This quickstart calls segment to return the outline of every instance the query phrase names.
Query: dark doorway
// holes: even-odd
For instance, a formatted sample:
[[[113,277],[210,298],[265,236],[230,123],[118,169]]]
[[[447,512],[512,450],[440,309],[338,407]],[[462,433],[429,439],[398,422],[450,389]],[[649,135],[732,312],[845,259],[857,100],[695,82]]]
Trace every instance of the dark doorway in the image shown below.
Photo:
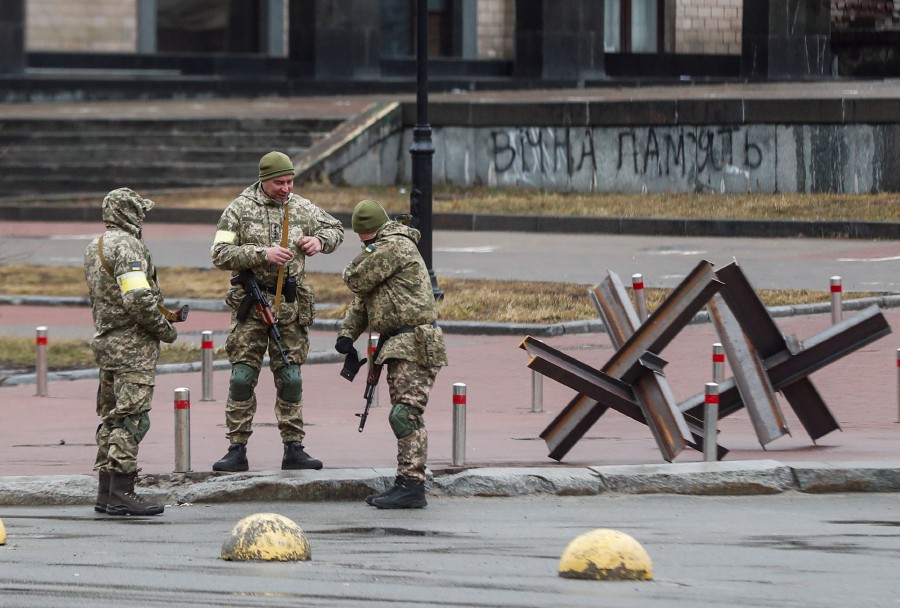
[[[195,53],[260,53],[261,0],[157,0],[157,51],[162,52]]]

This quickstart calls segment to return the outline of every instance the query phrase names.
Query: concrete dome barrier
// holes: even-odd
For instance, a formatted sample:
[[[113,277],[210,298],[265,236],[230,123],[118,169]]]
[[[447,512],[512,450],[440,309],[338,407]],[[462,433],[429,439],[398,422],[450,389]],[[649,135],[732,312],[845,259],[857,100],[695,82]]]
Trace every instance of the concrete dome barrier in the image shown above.
[[[258,513],[244,518],[235,525],[222,547],[221,558],[227,561],[306,561],[311,559],[311,548],[300,526],[286,517],[272,513]]]
[[[596,529],[577,537],[569,544],[561,557],[559,568],[559,576],[566,578],[601,580],[649,580],[653,579],[652,564],[649,556],[640,544],[633,538],[625,533],[608,529]]]

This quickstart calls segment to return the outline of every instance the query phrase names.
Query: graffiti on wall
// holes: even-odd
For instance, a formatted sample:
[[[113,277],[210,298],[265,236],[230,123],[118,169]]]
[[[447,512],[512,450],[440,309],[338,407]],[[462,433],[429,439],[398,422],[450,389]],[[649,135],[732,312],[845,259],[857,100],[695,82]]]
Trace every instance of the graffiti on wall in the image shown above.
[[[646,127],[617,129],[609,128],[536,127],[489,130],[488,156],[499,181],[517,180],[532,183],[579,175],[587,171],[593,175],[600,174],[619,179],[643,178],[657,180],[693,181],[706,178],[711,182],[723,174],[742,174],[749,180],[753,171],[760,168],[765,161],[767,146],[753,139],[749,128],[730,126],[705,126],[701,127]]]

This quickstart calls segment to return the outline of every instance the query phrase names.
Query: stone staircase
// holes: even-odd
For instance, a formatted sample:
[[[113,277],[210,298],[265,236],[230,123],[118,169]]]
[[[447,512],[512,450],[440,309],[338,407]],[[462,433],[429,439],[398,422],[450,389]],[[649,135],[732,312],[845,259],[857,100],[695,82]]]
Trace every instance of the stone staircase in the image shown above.
[[[270,150],[280,150],[296,158],[340,124],[340,119],[303,118],[293,119],[219,118],[204,119],[104,119],[0,119],[0,199],[11,200],[38,196],[52,198],[68,194],[103,194],[117,187],[130,187],[142,193],[165,190],[249,185],[256,178],[259,156]]]

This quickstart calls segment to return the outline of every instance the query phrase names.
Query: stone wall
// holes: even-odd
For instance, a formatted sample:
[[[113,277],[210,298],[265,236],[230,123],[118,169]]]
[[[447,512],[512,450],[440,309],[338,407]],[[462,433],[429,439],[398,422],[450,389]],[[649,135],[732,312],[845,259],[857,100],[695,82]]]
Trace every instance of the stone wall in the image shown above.
[[[515,52],[514,36],[515,32],[515,0],[480,0],[478,4],[477,23],[477,37],[478,57],[484,59],[513,59]]]
[[[741,32],[744,0],[678,0],[675,21],[675,53],[726,54],[741,55]]]
[[[25,42],[27,51],[119,52],[129,53],[137,51],[137,0],[26,0],[26,27]]]
[[[680,111],[670,104],[648,102],[643,110],[630,103],[591,106],[587,117],[583,106],[544,104],[539,107],[499,105],[495,107],[472,106],[470,119],[459,120],[461,109],[433,107],[434,132],[433,176],[435,184],[611,193],[717,192],[722,193],[828,192],[843,193],[891,192],[900,190],[900,126],[893,102],[862,104],[852,116],[837,113],[831,104],[765,100],[761,102],[725,103],[694,107],[695,120],[679,120],[676,116],[692,114],[687,104]],[[368,150],[328,158],[325,171],[333,182],[357,185],[397,185],[411,182],[409,151],[413,130],[409,127],[372,141]],[[756,116],[760,121],[708,121],[710,116]],[[498,125],[489,127],[492,116]]]

